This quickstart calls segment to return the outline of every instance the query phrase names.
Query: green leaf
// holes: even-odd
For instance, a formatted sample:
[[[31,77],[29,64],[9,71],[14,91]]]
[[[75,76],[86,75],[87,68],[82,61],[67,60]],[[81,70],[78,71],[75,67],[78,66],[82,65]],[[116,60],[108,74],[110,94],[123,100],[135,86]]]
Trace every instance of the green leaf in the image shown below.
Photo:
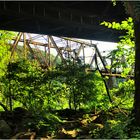
[[[100,22],[100,25],[105,25],[106,22],[104,20],[101,24]]]
[[[112,24],[110,22],[108,25],[108,28],[111,28],[112,26]]]
[[[127,21],[129,22],[133,22],[133,21],[132,17],[129,17]]]

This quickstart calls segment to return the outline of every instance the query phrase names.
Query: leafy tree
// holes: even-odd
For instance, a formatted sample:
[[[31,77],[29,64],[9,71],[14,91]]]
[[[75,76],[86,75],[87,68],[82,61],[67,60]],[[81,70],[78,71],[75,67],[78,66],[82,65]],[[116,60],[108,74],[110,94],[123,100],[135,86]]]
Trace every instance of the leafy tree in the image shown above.
[[[134,78],[133,80],[130,78],[134,77],[135,56],[135,52],[134,31],[134,25],[133,20],[130,16],[129,18],[124,21],[120,22],[122,23],[111,22],[113,23],[107,22],[105,21],[100,24],[116,30],[120,30],[124,32],[126,34],[122,36],[120,36],[120,41],[118,42],[117,49],[110,52],[110,53],[108,56],[108,58],[112,59],[112,62],[110,66],[109,66],[111,73],[112,71],[117,72],[121,72],[121,76],[125,78],[117,78],[115,82],[116,82],[116,87],[115,85],[113,89],[111,89],[111,95],[113,100],[113,104],[112,107],[114,106],[118,106],[124,109],[130,109],[132,112],[134,100],[134,89],[135,91],[134,84]]]
[[[20,60],[20,61],[9,63],[7,72],[6,77],[4,77],[5,86],[5,91],[4,94],[6,98],[11,97],[11,100],[15,100],[20,102],[21,103],[27,108],[32,107],[33,110],[34,103],[33,103],[36,99],[37,98],[33,98],[37,96],[39,99],[39,95],[35,94],[37,91],[39,87],[38,86],[40,85],[39,80],[41,77],[41,70],[40,72],[38,67],[37,69],[37,66],[33,66],[31,63],[26,60]],[[39,106],[41,103],[37,105]],[[7,89],[8,87],[8,90],[6,90]],[[35,65],[35,63],[33,64]]]
[[[10,45],[9,45],[11,41],[11,40],[15,34],[15,33],[3,30],[0,30],[0,94],[1,98],[0,99],[2,102],[2,104],[4,99],[3,92],[3,78],[2,78],[5,74],[7,70],[7,66],[10,60],[10,53],[11,55],[10,50]]]
[[[9,44],[14,35],[14,33],[12,32],[1,30],[0,31],[0,77],[4,75],[6,70],[7,64],[9,63],[10,59],[10,45]]]
[[[85,68],[87,67],[88,68],[90,66],[84,66],[81,64],[77,64],[79,63],[74,64],[73,62],[69,62],[69,64],[64,66],[62,65],[57,68],[57,70],[62,72],[61,75],[61,82],[66,84],[67,88],[67,93],[66,93],[68,101],[69,107],[71,109],[86,108],[88,109],[97,107],[98,108],[103,107],[105,102],[106,103],[108,104],[108,100],[107,102],[105,101],[109,99],[108,98],[106,95],[105,87],[103,83],[102,79],[99,73],[95,72],[95,73],[86,72]]]
[[[111,59],[113,59],[113,62],[111,67],[110,67],[111,69],[116,68],[118,67],[121,72],[122,72],[122,76],[126,77],[127,75],[132,74],[134,73],[135,57],[135,53],[134,49],[135,44],[134,39],[134,26],[133,21],[131,17],[130,17],[124,21],[120,22],[122,23],[111,22],[113,23],[107,22],[102,22],[101,25],[104,25],[108,27],[109,28],[115,29],[117,30],[121,30],[125,31],[126,35],[122,36],[120,36],[120,41],[119,41],[117,46],[117,50],[113,50],[110,54]]]
[[[125,9],[126,13],[130,15],[134,20],[134,28],[135,44],[135,51],[136,49],[135,54],[135,88],[134,105],[134,113],[136,125],[140,126],[140,118],[139,120],[140,116],[140,93],[139,95],[140,88],[139,83],[140,85],[140,71],[139,73],[140,69],[140,61],[139,63],[140,57],[140,45],[139,47],[140,42],[139,37],[140,39],[140,2],[138,1],[125,1],[127,2],[123,2]],[[112,0],[115,1],[116,3],[116,0]]]

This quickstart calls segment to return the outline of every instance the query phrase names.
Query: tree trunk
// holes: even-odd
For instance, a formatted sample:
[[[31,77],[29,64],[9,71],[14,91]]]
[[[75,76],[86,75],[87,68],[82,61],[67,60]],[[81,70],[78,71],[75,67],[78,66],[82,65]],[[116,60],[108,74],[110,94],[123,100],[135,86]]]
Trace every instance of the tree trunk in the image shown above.
[[[71,96],[69,99],[69,109],[72,109],[71,104]]]
[[[134,25],[135,35],[135,89],[134,104],[134,113],[135,121],[138,126],[140,126],[140,22],[136,21],[135,21]]]

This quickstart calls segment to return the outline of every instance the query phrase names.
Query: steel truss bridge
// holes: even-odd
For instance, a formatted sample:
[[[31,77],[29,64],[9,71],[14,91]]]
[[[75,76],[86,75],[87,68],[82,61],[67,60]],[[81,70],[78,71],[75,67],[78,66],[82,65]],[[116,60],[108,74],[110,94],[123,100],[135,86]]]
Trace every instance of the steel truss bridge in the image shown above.
[[[13,40],[11,46],[11,60],[14,59],[14,53],[18,50],[18,46],[23,48],[23,55],[26,60],[28,54],[30,53],[33,57],[33,59],[35,59],[39,62],[41,67],[44,69],[49,69],[49,67],[54,67],[58,58],[60,59],[63,64],[67,64],[67,60],[71,60],[75,63],[79,62],[83,64],[84,65],[88,64],[90,69],[86,69],[86,71],[93,72],[97,69],[99,70],[102,76],[122,77],[121,76],[120,72],[115,71],[117,72],[110,71],[107,67],[107,61],[105,57],[103,57],[101,52],[100,52],[97,44],[93,44],[91,41],[87,41],[73,38],[61,37],[59,37],[47,35],[34,34],[26,33],[19,32],[15,38]],[[51,55],[55,56],[54,57],[53,60],[51,60]],[[128,77],[134,77],[132,76],[128,75],[130,76]]]

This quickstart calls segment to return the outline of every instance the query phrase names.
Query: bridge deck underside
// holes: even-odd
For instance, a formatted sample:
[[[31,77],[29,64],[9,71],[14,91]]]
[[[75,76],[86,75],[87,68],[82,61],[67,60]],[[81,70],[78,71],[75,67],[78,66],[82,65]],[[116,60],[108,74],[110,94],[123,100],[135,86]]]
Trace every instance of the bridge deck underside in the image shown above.
[[[107,29],[106,27],[100,26],[100,23],[105,20],[106,21],[119,21],[123,20],[128,16],[126,15],[125,14],[124,9],[121,2],[118,2],[117,6],[113,7],[112,3],[108,1],[106,2],[99,2],[95,1],[89,2],[37,2],[19,2],[21,1],[14,2],[2,1],[4,2],[0,2],[0,29],[10,30],[24,32],[37,33],[42,34],[46,34],[60,36],[74,37],[79,38],[98,40],[115,42],[118,41],[118,37],[121,33],[113,30],[111,29]]]

